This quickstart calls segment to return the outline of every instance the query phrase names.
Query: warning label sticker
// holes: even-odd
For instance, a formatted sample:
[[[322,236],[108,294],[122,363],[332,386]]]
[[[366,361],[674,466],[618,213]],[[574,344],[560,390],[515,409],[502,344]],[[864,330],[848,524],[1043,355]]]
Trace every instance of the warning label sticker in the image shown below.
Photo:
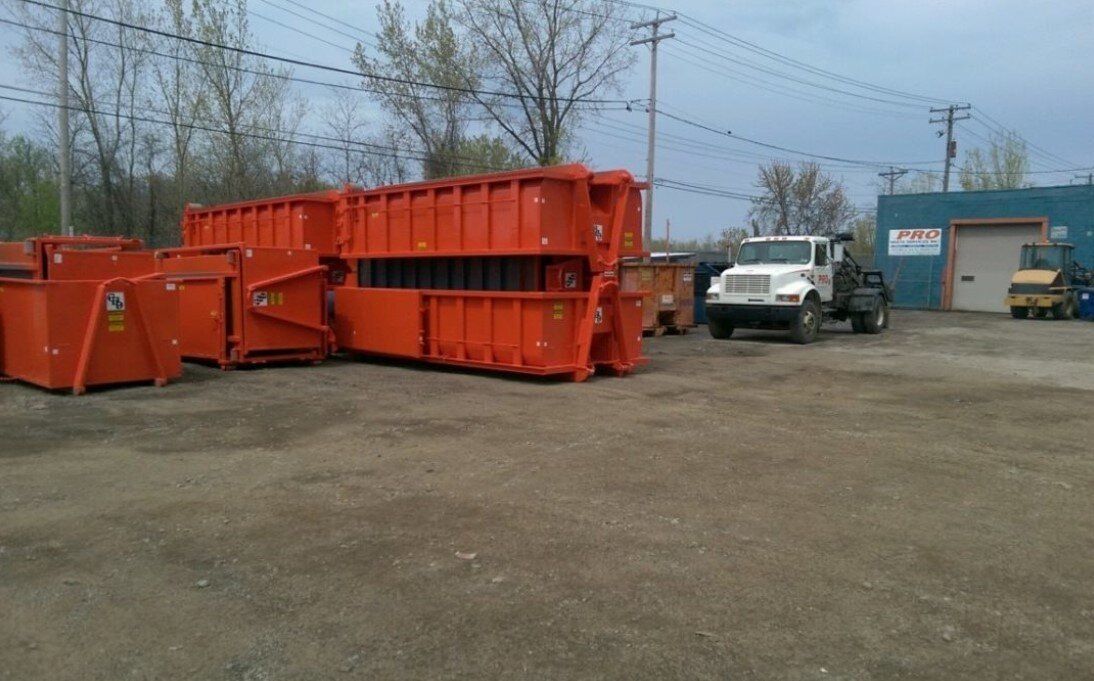
[[[598,325],[603,323],[604,319],[603,308],[598,306],[595,311],[594,316],[594,323]]]
[[[578,277],[576,272],[566,272],[564,276],[564,289],[577,289],[577,281]]]
[[[594,224],[593,229],[594,239],[599,242],[604,240],[604,228],[602,224]]]
[[[121,332],[125,330],[125,313],[121,311],[113,311],[107,313],[107,323],[109,332]]]
[[[279,306],[284,304],[284,292],[279,292],[257,291],[252,293],[252,305],[255,307]]]
[[[553,311],[552,318],[555,320],[562,320],[564,317],[564,311],[565,307],[564,303],[560,302],[556,302],[553,306]]]

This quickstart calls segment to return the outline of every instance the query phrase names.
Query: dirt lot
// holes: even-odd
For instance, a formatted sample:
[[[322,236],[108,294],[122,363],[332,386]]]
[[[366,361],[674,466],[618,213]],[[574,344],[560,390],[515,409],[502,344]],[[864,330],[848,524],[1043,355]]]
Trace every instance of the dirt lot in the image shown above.
[[[652,364],[632,377],[566,385],[400,365],[332,361],[320,367],[230,372],[188,366],[184,380],[164,389],[136,387],[76,398],[0,384],[0,679],[425,679],[429,678],[794,679],[1077,679],[1094,677],[1094,324],[1012,320],[1003,316],[897,312],[890,334],[868,338],[837,328],[806,348],[758,331],[724,343],[704,332],[647,341]]]

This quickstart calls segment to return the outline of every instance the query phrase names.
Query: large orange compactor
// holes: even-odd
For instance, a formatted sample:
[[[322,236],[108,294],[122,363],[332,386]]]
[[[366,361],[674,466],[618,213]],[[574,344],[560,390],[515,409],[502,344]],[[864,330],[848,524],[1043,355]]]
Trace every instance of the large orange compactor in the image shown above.
[[[335,332],[339,347],[352,352],[410,358],[434,363],[583,380],[599,370],[621,376],[647,360],[641,354],[642,294],[619,291],[619,257],[642,255],[640,185],[625,171],[594,173],[580,164],[383,187],[345,193],[340,211],[343,258],[351,259],[358,281],[335,291]]]

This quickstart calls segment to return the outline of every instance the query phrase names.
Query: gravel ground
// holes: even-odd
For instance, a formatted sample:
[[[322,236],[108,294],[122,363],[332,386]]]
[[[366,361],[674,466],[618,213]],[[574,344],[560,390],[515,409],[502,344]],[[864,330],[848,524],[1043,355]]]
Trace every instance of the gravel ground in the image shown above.
[[[0,679],[473,679],[496,678],[667,679],[1094,679],[1094,360],[1094,323],[1011,320],[1005,316],[898,311],[884,336],[858,336],[837,325],[812,346],[795,346],[778,333],[742,332],[733,341],[715,341],[704,331],[646,341],[651,364],[631,377],[567,384],[387,363],[331,361],[320,366],[227,372],[193,366],[172,386],[102,390],[78,399],[13,384],[0,385]]]

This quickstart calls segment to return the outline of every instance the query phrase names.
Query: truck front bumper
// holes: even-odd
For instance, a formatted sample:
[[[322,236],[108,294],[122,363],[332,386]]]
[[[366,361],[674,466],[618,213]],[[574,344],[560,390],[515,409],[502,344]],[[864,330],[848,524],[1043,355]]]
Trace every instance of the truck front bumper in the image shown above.
[[[723,321],[735,326],[740,326],[768,324],[787,324],[795,320],[798,316],[800,308],[795,305],[776,306],[772,305],[739,305],[708,302],[704,305],[709,320]]]

